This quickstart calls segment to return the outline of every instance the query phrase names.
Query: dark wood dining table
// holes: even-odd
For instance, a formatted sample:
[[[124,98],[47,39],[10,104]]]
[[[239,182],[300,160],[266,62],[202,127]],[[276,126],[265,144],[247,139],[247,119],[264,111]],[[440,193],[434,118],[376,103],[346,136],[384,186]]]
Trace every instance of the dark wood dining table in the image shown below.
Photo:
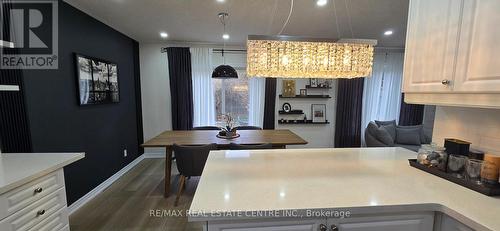
[[[273,145],[273,148],[286,148],[287,145],[303,145],[309,143],[288,129],[283,130],[239,130],[240,137],[232,139],[224,139],[216,137],[219,131],[188,130],[190,131],[165,131],[141,145],[143,147],[164,147],[166,150],[165,177],[165,186],[164,197],[168,197],[170,191],[171,179],[172,151],[173,144],[184,145],[196,145],[217,144],[218,149],[226,149],[230,143],[244,144],[245,145],[269,143]]]

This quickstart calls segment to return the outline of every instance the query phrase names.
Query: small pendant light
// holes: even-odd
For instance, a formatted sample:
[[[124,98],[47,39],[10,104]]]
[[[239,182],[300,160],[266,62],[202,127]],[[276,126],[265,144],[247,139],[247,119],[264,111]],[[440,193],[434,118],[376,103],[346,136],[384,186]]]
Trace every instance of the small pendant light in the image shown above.
[[[212,78],[219,78],[223,79],[230,78],[238,78],[238,75],[236,71],[232,66],[228,65],[226,65],[225,60],[224,52],[225,48],[225,39],[223,39],[223,47],[222,52],[223,64],[216,67],[213,72],[212,74]],[[228,13],[222,12],[224,13],[219,13],[218,16],[224,28],[224,34],[222,35],[226,35],[226,18],[229,16]]]

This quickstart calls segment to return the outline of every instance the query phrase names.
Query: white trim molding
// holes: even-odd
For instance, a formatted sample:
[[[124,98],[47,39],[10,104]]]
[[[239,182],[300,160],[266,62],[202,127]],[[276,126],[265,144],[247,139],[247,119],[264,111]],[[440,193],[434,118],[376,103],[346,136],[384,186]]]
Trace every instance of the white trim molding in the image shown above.
[[[113,175],[100,184],[82,197],[68,206],[68,210],[70,215],[94,198],[117,180],[131,169],[134,167],[144,159],[145,159],[145,155],[143,154],[138,157],[123,168]]]
[[[68,210],[70,215],[72,214],[87,203],[94,198],[111,185],[122,176],[134,167],[144,159],[153,158],[165,158],[165,153],[157,152],[149,152],[141,155],[127,165],[116,173],[107,179],[75,202],[68,206]]]

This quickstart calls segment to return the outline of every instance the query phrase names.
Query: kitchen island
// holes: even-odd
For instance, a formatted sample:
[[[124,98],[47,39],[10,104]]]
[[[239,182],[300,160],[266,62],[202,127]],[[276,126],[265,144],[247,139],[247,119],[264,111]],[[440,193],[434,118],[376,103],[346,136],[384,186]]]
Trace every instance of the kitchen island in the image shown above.
[[[500,230],[500,198],[486,196],[409,166],[408,159],[416,157],[416,153],[400,148],[357,148],[353,149],[302,149],[235,151],[211,151],[188,214],[190,221],[204,221],[207,230],[346,230],[352,231],[372,230]]]
[[[64,172],[63,167],[73,163],[85,157],[85,153],[0,153],[0,230],[5,231],[28,230],[48,230],[69,231],[69,225],[64,176]]]

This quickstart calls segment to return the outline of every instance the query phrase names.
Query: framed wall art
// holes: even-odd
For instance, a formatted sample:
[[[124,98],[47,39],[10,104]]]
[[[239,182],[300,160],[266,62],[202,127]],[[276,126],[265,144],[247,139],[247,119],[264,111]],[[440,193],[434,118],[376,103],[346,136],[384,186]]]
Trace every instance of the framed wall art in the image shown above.
[[[115,103],[119,102],[118,68],[116,64],[100,59],[79,54],[75,54],[78,85],[78,100],[80,105],[89,105],[111,103]]]
[[[315,123],[325,123],[326,121],[326,104],[312,104],[311,107],[312,122]]]

